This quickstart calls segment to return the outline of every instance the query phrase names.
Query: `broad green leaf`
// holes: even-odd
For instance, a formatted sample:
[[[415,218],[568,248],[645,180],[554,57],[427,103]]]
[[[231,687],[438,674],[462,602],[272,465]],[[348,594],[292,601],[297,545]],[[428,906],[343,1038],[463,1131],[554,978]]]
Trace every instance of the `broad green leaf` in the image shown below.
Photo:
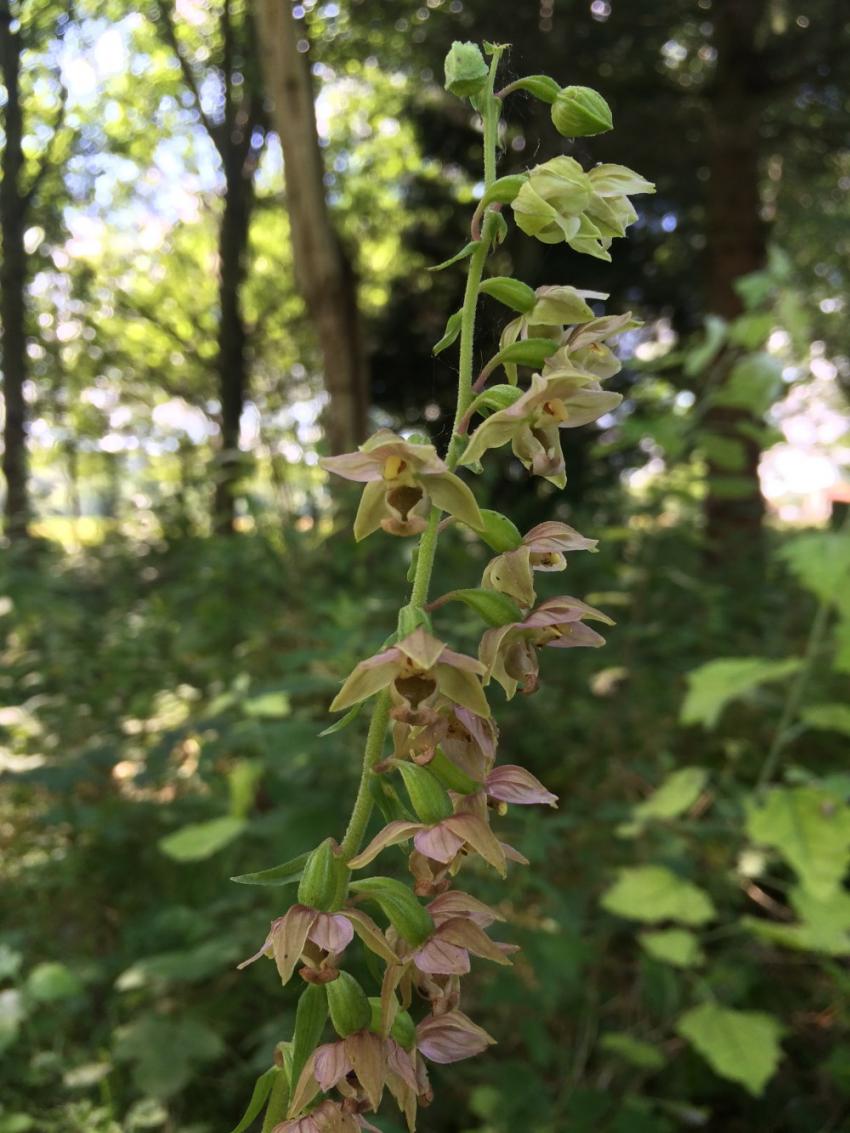
[[[686,811],[697,801],[703,790],[707,779],[707,771],[699,767],[685,767],[671,773],[649,797],[633,808],[632,813],[635,820],[642,824],[650,819],[674,819]]]
[[[781,1055],[780,1040],[784,1029],[774,1017],[764,1013],[733,1010],[712,1002],[706,1002],[686,1012],[677,1022],[677,1031],[690,1042],[719,1076],[740,1084],[755,1096],[761,1095],[766,1084],[777,1068]]]
[[[751,801],[747,807],[746,833],[754,842],[775,849],[796,872],[803,886],[816,897],[827,898],[839,887],[850,862],[850,809],[831,794],[815,787],[778,787],[771,790],[765,802]]]
[[[776,661],[756,657],[719,659],[707,663],[688,673],[688,689],[680,714],[682,724],[701,724],[708,728],[714,727],[725,707],[733,701],[745,696],[763,684],[782,679],[798,671],[802,662],[796,658]]]
[[[850,536],[837,532],[823,532],[796,536],[780,550],[779,554],[802,585],[822,600],[830,601],[850,592]]]
[[[681,878],[665,867],[652,865],[621,868],[615,882],[602,897],[601,904],[607,911],[629,919],[650,923],[671,920],[694,926],[705,924],[715,916],[715,910],[710,898],[697,886]]]
[[[27,979],[27,990],[30,996],[40,1002],[51,1002],[74,997],[82,992],[82,983],[78,976],[62,963],[56,962],[47,962],[36,965],[30,972]]]
[[[638,938],[640,944],[649,955],[658,960],[680,968],[687,968],[700,965],[705,958],[698,939],[693,933],[683,929],[671,929],[642,933]]]
[[[521,313],[526,313],[534,307],[536,300],[536,295],[533,289],[528,285],[510,277],[497,276],[486,279],[480,286],[480,292],[493,298],[504,305]]]
[[[488,373],[493,371],[498,366],[507,363],[537,368],[558,349],[559,343],[553,339],[538,337],[533,337],[520,340],[510,344],[500,351],[489,360],[485,368]]]
[[[261,871],[230,877],[231,881],[241,884],[265,886],[284,886],[298,882],[302,875],[304,866],[310,854],[308,851],[280,865]]]
[[[646,1041],[640,1040],[624,1032],[608,1032],[602,1036],[599,1042],[600,1049],[620,1057],[630,1064],[638,1069],[651,1072],[662,1068],[667,1061],[659,1049]]]
[[[158,844],[161,851],[173,860],[184,862],[204,860],[222,849],[240,835],[246,825],[244,820],[230,816],[226,816],[201,823],[191,824],[160,839]]]
[[[804,723],[811,728],[836,731],[850,736],[850,706],[836,703],[814,705],[802,711],[801,716]]]
[[[838,889],[825,899],[818,898],[799,886],[792,889],[789,902],[801,921],[794,924],[781,924],[754,918],[744,918],[744,922],[751,931],[765,939],[796,949],[817,952],[832,956],[850,956],[850,894],[843,889]]]
[[[232,1133],[245,1133],[260,1114],[271,1092],[275,1076],[283,1071],[277,1067],[272,1067],[257,1079],[248,1105],[242,1118],[232,1131]]]

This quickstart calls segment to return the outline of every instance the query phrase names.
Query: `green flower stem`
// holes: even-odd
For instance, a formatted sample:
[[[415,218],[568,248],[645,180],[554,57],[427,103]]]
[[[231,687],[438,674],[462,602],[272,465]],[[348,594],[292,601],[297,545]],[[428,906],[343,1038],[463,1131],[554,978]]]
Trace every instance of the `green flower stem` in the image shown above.
[[[480,243],[469,261],[462,313],[459,355],[459,376],[455,418],[446,463],[451,470],[455,467],[464,442],[458,431],[472,399],[475,324],[480,286],[485,264],[493,239],[496,214],[489,210],[485,217]],[[390,700],[388,691],[383,691],[377,699],[371,720],[365,748],[360,782],[348,826],[341,845],[342,859],[347,860],[356,855],[361,845],[373,808],[369,784],[373,766],[380,760],[389,719]],[[416,552],[416,566],[408,608],[419,610],[426,604],[439,536],[440,509],[434,507],[431,511],[426,529],[422,534]],[[504,48],[496,47],[492,58],[483,114],[484,130],[484,169],[485,189],[496,179],[496,153],[501,103],[493,94],[499,60]]]

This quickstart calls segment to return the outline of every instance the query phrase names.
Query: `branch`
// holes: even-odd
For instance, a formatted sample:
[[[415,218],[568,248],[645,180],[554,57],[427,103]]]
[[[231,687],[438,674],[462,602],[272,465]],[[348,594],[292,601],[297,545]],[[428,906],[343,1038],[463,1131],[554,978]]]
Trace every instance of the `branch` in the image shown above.
[[[179,64],[186,84],[195,101],[201,120],[208,134],[219,152],[223,157],[223,150],[221,132],[219,128],[206,113],[203,108],[198,81],[191,64],[179,42],[171,8],[167,0],[157,0],[157,6],[165,33],[165,37]]]

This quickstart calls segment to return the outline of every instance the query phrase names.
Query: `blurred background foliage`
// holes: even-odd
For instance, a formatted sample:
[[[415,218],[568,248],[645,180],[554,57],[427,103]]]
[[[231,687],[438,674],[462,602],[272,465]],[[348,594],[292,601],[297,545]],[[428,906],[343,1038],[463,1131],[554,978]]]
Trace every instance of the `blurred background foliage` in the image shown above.
[[[293,260],[296,202],[288,195],[272,92],[251,10],[241,1],[1,3],[0,7],[2,308],[7,540],[0,565],[0,877],[0,1133],[217,1133],[235,1125],[253,1081],[291,1027],[293,1003],[264,964],[236,973],[289,895],[227,880],[289,858],[343,827],[358,773],[363,724],[323,738],[327,705],[343,676],[386,637],[404,592],[410,546],[378,537],[354,548],[346,488],[331,490],[316,462],[334,438],[356,429],[333,366],[362,350],[371,424],[424,425],[445,441],[455,359],[430,352],[462,293],[462,270],[425,271],[461,248],[477,192],[479,125],[441,90],[441,59],[453,38],[511,42],[507,77],[539,72],[601,88],[614,109],[614,134],[571,144],[555,135],[544,107],[521,95],[507,103],[503,171],[520,170],[555,151],[631,165],[659,186],[610,266],[510,236],[492,270],[611,292],[606,311],[632,309],[645,325],[624,338],[618,413],[568,436],[568,492],[557,501],[505,459],[487,468],[480,491],[523,528],[556,517],[601,540],[599,554],[571,561],[565,585],[618,619],[605,651],[546,658],[540,694],[498,706],[504,757],[528,766],[562,797],[558,812],[507,815],[505,835],[532,859],[502,887],[476,874],[469,884],[500,907],[522,954],[511,973],[476,972],[468,1010],[500,1039],[487,1056],[438,1076],[437,1102],[422,1120],[433,1133],[760,1131],[835,1133],[850,1128],[850,930],[847,738],[850,734],[850,534],[847,527],[848,264],[850,260],[850,26],[840,0],[528,0],[316,0],[291,7],[299,57],[310,67],[334,276],[359,322],[346,339],[328,338],[321,294]],[[475,585],[486,560],[482,546],[452,529],[439,556],[435,590]],[[454,644],[472,650],[480,629],[470,611],[451,624]],[[482,306],[482,362],[501,329],[498,309]]]

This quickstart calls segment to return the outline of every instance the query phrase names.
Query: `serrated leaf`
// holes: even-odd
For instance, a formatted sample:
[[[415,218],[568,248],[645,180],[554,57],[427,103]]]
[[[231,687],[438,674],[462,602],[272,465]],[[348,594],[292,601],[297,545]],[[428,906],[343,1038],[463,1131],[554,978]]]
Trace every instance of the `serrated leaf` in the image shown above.
[[[160,839],[157,845],[164,854],[176,861],[185,862],[205,860],[229,844],[242,833],[246,825],[246,821],[229,815],[202,823],[190,824]]]
[[[459,336],[461,330],[463,313],[462,310],[458,310],[448,318],[443,336],[435,345],[432,349],[432,354],[436,356],[453,344]]]
[[[490,278],[482,282],[479,288],[480,292],[489,296],[506,306],[521,313],[527,313],[535,306],[536,296],[534,290],[526,284],[518,280],[508,277],[501,276]]]
[[[283,886],[296,883],[300,880],[305,864],[312,851],[308,851],[280,865],[261,871],[231,877],[230,880],[236,883],[249,885],[268,886]]]
[[[698,939],[693,933],[683,929],[671,929],[642,933],[637,937],[641,946],[651,957],[679,968],[687,968],[700,965],[705,958]]]
[[[638,1069],[646,1071],[653,1071],[661,1069],[666,1063],[665,1057],[657,1047],[623,1032],[610,1032],[603,1035],[599,1042],[600,1049],[622,1058],[627,1062]]]
[[[705,924],[715,916],[712,899],[693,883],[681,878],[665,867],[652,865],[621,868],[614,884],[602,895],[601,904],[607,911],[628,919],[649,923],[671,920],[694,926]]]
[[[468,243],[458,252],[448,259],[439,264],[428,267],[428,271],[435,272],[443,270],[467,258],[472,255],[481,242],[480,240],[473,240]]]
[[[362,711],[365,702],[360,702],[347,711],[344,715],[329,726],[318,733],[319,738],[323,738],[337,733],[341,731],[352,723]]]
[[[443,597],[440,602],[460,601],[472,609],[489,625],[494,627],[522,621],[523,617],[522,609],[509,597],[497,591],[475,588],[470,588],[453,591]]]
[[[749,837],[758,844],[774,848],[795,871],[804,887],[816,897],[826,898],[838,889],[850,863],[850,809],[828,792],[812,787],[779,787],[771,790],[764,803],[752,802],[747,807],[746,830]]]
[[[677,1023],[677,1032],[688,1040],[719,1076],[740,1084],[755,1096],[760,1096],[767,1082],[775,1072],[781,1057],[780,1040],[784,1029],[775,1018],[764,1013],[733,1010],[711,1002],[706,1002],[685,1013]]]
[[[795,658],[775,661],[757,657],[753,658],[723,658],[706,663],[688,674],[688,691],[681,709],[680,719],[683,724],[701,724],[708,728],[713,728],[724,708],[730,703],[748,694],[763,684],[782,679],[798,671],[802,662]]]

